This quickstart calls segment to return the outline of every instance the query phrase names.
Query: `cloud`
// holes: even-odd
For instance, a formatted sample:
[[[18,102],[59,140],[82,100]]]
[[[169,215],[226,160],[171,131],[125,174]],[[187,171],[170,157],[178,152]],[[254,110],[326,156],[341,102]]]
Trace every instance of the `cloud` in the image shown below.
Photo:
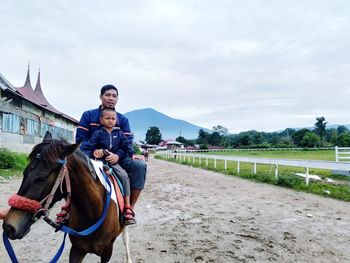
[[[348,113],[350,108],[347,98],[349,94],[350,68],[349,39],[346,34],[349,30],[349,17],[350,5],[343,1],[295,1],[291,2],[231,1],[151,1],[100,1],[96,2],[76,1],[36,2],[4,0],[0,4],[2,39],[0,43],[1,73],[16,86],[23,86],[28,60],[32,66],[32,83],[36,80],[37,69],[41,68],[43,91],[50,103],[60,110],[78,119],[84,110],[97,107],[99,88],[106,83],[114,83],[120,90],[119,110],[124,113],[138,108],[151,107],[175,118],[180,118],[208,128],[220,124],[235,132],[252,129],[269,131],[289,127],[312,126],[317,116],[325,116],[330,123],[349,123]]]

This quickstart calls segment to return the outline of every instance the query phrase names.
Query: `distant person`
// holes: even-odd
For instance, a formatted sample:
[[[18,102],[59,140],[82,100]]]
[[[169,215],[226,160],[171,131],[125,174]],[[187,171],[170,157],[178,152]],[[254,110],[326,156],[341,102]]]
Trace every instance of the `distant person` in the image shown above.
[[[100,122],[103,128],[96,130],[88,142],[83,145],[82,149],[89,157],[93,157],[107,161],[112,168],[117,174],[122,183],[124,190],[124,200],[125,204],[123,214],[123,221],[124,225],[129,225],[137,223],[134,218],[135,214],[130,205],[130,183],[128,175],[118,164],[126,155],[128,142],[126,137],[120,129],[119,127],[115,127],[117,114],[113,108],[103,108],[100,112]],[[117,160],[109,158],[112,153],[117,156]]]

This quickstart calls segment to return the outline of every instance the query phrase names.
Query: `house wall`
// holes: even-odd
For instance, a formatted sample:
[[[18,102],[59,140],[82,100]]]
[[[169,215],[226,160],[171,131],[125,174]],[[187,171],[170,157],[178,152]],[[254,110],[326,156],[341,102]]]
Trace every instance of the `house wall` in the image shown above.
[[[32,150],[33,146],[41,142],[47,130],[51,132],[54,138],[63,138],[70,142],[73,142],[75,137],[76,124],[72,121],[42,108],[24,99],[20,96],[12,92],[0,89],[0,148],[6,148],[12,151],[28,153]],[[15,126],[19,125],[18,131],[8,131],[8,122],[6,125],[6,118],[12,117],[15,115],[20,117],[15,117],[16,121]],[[12,99],[10,103],[4,101]]]

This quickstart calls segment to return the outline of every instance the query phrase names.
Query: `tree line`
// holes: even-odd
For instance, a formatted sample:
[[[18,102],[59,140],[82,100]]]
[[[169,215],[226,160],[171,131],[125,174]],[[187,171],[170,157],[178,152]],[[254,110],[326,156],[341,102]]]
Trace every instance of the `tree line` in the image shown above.
[[[297,129],[287,128],[280,132],[261,132],[253,130],[241,132],[237,134],[230,134],[227,128],[221,125],[214,126],[211,133],[201,129],[199,130],[197,139],[187,139],[182,136],[177,137],[176,141],[180,142],[187,146],[199,145],[201,149],[205,149],[211,146],[217,146],[225,148],[278,148],[301,147],[330,147],[335,146],[346,147],[350,147],[350,131],[346,126],[341,125],[336,128],[327,128],[327,123],[324,117],[317,117],[313,128],[309,129],[305,128],[301,129]],[[146,142],[150,144],[159,144],[162,140],[161,133],[157,127],[150,127],[146,134]]]

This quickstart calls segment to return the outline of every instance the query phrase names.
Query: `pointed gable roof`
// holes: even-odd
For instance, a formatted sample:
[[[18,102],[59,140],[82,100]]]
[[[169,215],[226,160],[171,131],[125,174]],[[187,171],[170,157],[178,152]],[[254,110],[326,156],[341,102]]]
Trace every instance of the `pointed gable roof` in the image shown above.
[[[41,85],[40,74],[40,69],[39,69],[37,81],[34,91],[32,87],[30,80],[30,65],[28,65],[28,67],[26,79],[25,84],[21,87],[16,88],[16,91],[26,99],[35,104],[52,112],[60,115],[76,123],[78,123],[78,121],[71,117],[59,111],[50,104],[45,97],[42,91]]]
[[[40,106],[43,106],[40,104],[42,104],[41,100],[37,97],[32,88],[30,80],[30,65],[28,64],[27,74],[25,82],[23,86],[21,87],[16,88],[16,91],[22,95],[23,97],[32,102]]]

